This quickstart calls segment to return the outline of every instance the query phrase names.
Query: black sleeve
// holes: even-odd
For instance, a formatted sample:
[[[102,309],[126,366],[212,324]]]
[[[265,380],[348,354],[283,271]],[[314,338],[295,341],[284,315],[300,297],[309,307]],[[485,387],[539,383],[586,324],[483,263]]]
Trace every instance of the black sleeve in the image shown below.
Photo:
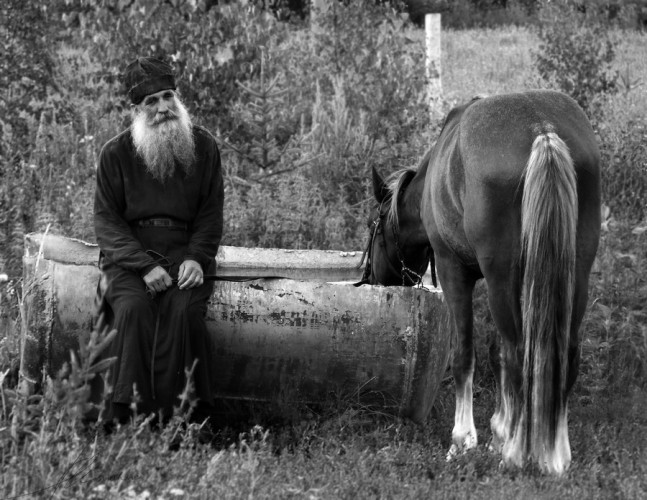
[[[106,258],[120,266],[138,273],[143,276],[156,266],[154,259],[146,253],[139,241],[135,238],[129,225],[123,217],[125,206],[123,179],[120,169],[120,158],[110,143],[101,150],[97,172],[97,181],[94,204],[94,222],[96,238],[101,252]]]
[[[192,234],[187,253],[184,258],[195,260],[206,270],[215,257],[219,247],[222,236],[223,226],[224,186],[220,154],[214,139],[209,136],[211,146],[205,159],[206,163],[203,177],[204,181],[201,185],[200,192],[200,202],[197,215],[192,222]]]

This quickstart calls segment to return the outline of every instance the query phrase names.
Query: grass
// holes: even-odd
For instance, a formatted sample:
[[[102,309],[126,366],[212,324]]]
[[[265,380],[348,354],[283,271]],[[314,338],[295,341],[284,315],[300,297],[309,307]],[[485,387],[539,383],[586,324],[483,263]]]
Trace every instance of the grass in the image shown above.
[[[249,421],[224,430],[216,446],[197,445],[189,431],[179,451],[168,451],[168,445],[178,426],[171,425],[160,432],[151,431],[145,423],[123,428],[111,436],[72,433],[65,423],[58,424],[64,433],[55,441],[55,429],[34,437],[23,454],[4,461],[2,492],[5,498],[28,492],[27,498],[173,498],[422,498],[491,498],[640,498],[647,487],[646,430],[645,404],[638,405],[636,397],[625,403],[622,413],[603,396],[584,405],[576,396],[571,414],[571,435],[574,463],[564,478],[545,477],[533,469],[500,471],[497,457],[486,450],[485,445],[449,463],[444,460],[452,418],[452,390],[448,383],[439,397],[440,403],[426,428],[351,406],[342,411],[331,409],[316,417],[260,427]],[[482,387],[476,398],[476,419],[483,444],[487,439],[487,425],[494,395]]]
[[[537,37],[527,29],[512,27],[504,29],[496,29],[453,31],[444,31],[441,36],[442,50],[442,82],[445,99],[454,104],[464,102],[477,95],[491,95],[519,91],[540,85],[538,77],[533,69],[531,47],[536,46]]]
[[[608,213],[605,221],[602,240],[590,286],[591,304],[582,329],[582,366],[570,405],[570,437],[573,453],[573,465],[563,478],[544,477],[534,469],[500,470],[498,457],[486,451],[494,399],[492,377],[486,362],[486,340],[495,334],[482,285],[477,288],[476,313],[478,359],[475,392],[475,417],[481,443],[477,449],[449,463],[443,460],[449,445],[454,409],[452,380],[445,380],[428,423],[423,427],[346,401],[334,402],[319,408],[282,406],[270,408],[255,407],[224,427],[212,446],[198,443],[195,427],[176,420],[162,430],[152,430],[140,420],[109,435],[82,426],[77,413],[84,403],[81,379],[53,379],[43,395],[28,399],[17,392],[10,378],[18,356],[17,333],[20,325],[4,314],[0,343],[0,375],[5,377],[0,390],[0,498],[81,498],[96,499],[131,498],[293,498],[297,499],[370,498],[645,498],[647,492],[647,316],[643,308],[647,298],[647,234],[636,230],[637,224]],[[448,102],[460,102],[476,94],[521,90],[537,83],[531,53],[537,42],[532,33],[519,27],[493,30],[443,32],[443,86]],[[617,62],[619,71],[626,71],[627,88],[609,101],[609,128],[620,127],[626,119],[642,120],[647,104],[647,45],[644,33],[617,33],[621,41]],[[17,304],[17,291],[1,288],[3,306]],[[169,451],[169,444],[179,435],[183,438],[178,451]]]

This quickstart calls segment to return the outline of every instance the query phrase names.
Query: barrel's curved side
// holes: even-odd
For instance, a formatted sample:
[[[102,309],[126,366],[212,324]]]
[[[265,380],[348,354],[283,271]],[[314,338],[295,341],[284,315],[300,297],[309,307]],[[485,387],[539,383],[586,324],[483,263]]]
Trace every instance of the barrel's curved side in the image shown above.
[[[422,423],[427,417],[444,373],[449,346],[441,294],[415,288],[364,286],[284,279],[261,279],[248,282],[216,282],[207,310],[207,320],[211,341],[211,359],[218,375],[215,392],[224,398],[321,402],[330,398],[378,404]],[[96,288],[99,276],[93,248],[65,241],[74,248],[72,263],[53,260],[60,254],[40,252],[42,245],[27,246],[24,258],[24,298],[25,318],[21,350],[21,369],[25,377],[34,382],[40,380],[43,369],[54,375],[78,345],[79,331],[91,329]]]
[[[410,397],[407,408],[407,416],[417,423],[424,423],[432,408],[447,368],[450,354],[450,337],[451,330],[448,312],[442,300],[442,294],[438,293],[431,295],[418,295],[415,300],[420,304],[416,308],[421,324],[417,340],[417,361],[415,365],[414,383],[409,393]]]
[[[258,397],[266,396],[277,391],[288,392],[301,401],[321,401],[332,394],[352,396],[365,402],[380,402],[383,406],[404,409],[410,404],[410,391],[415,385],[417,314],[411,314],[417,292],[410,289],[388,289],[381,287],[355,287],[344,285],[315,284],[290,280],[260,280],[248,284],[224,283],[217,287],[208,314],[208,323],[218,341],[215,357],[221,395],[229,397],[242,394]]]

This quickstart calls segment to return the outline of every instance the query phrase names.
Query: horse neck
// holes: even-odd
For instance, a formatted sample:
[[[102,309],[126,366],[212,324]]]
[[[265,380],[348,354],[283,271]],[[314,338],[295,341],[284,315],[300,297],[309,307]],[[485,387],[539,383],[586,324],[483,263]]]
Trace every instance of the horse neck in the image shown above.
[[[429,241],[421,218],[420,209],[421,202],[424,185],[424,173],[419,171],[400,194],[399,199],[398,208],[400,239],[403,254],[412,258],[417,255],[423,250],[429,247]]]

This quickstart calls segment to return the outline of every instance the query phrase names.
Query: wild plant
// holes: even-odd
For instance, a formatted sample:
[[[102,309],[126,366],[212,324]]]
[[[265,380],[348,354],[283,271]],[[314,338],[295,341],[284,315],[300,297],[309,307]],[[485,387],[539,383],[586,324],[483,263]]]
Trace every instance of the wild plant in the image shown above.
[[[601,110],[604,99],[618,91],[618,72],[612,66],[615,56],[616,44],[607,25],[594,15],[585,15],[577,11],[575,2],[552,2],[544,4],[539,15],[538,35],[540,40],[539,50],[534,53],[536,67],[541,77],[556,88],[572,96],[588,114],[593,121],[601,120]]]

